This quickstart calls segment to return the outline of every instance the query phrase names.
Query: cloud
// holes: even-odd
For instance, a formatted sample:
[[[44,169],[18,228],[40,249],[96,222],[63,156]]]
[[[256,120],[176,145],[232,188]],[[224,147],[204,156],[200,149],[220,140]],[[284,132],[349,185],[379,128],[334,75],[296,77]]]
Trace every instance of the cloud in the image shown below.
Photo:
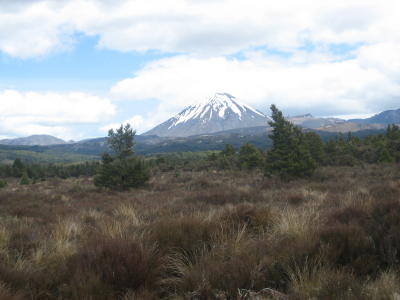
[[[58,93],[50,92],[46,93],[30,92],[22,92],[14,90],[5,90],[0,92],[0,134],[10,136],[15,135],[50,134],[65,138],[70,138],[80,135],[72,129],[72,125],[87,124],[92,124],[108,120],[116,114],[116,107],[109,99],[103,98],[80,92],[62,93]]]
[[[129,121],[141,132],[169,117],[191,103],[202,100],[216,92],[229,92],[264,111],[274,102],[287,112],[309,112],[319,115],[365,114],[399,106],[400,93],[400,2],[396,0],[377,1],[373,0],[326,1],[302,0],[262,1],[258,0],[120,0],[30,1],[24,0],[10,1],[0,0],[0,51],[7,55],[24,59],[45,56],[54,52],[73,48],[78,35],[98,37],[98,48],[120,51],[152,51],[172,54],[176,56],[154,61],[135,73],[133,77],[117,82],[111,89],[111,96],[115,99],[143,100],[156,98],[161,102],[153,115],[133,116]],[[115,105],[109,100],[82,93],[23,93],[15,91],[0,91],[0,103],[7,105],[0,107],[0,126],[2,135],[38,133],[43,130],[65,136],[71,135],[69,124],[100,122],[115,115]]]
[[[141,51],[156,50],[173,53],[197,53],[208,56],[223,55],[239,52],[252,47],[265,46],[269,48],[290,51],[312,44],[317,45],[366,43],[399,42],[400,12],[400,3],[396,0],[387,0],[383,3],[375,0],[324,1],[304,0],[261,1],[257,0],[222,0],[208,1],[186,0],[135,0],[104,1],[93,0],[58,1],[38,0],[40,1],[1,1],[0,20],[0,50],[10,55],[25,58],[45,55],[53,51],[73,47],[76,32],[99,37],[98,47],[122,51]]]
[[[284,61],[278,58],[262,55],[252,55],[243,60],[231,59],[225,57],[205,58],[182,56],[164,59],[150,64],[130,78],[120,81],[113,86],[111,91],[115,97],[132,100],[157,99],[161,101],[157,114],[175,113],[189,104],[200,101],[216,92],[228,92],[248,103],[266,111],[271,103],[275,103],[283,109],[300,113],[309,112],[319,115],[349,114],[356,113],[368,113],[398,106],[400,95],[400,83],[396,74],[396,68],[391,68],[390,61],[397,55],[394,48],[383,46],[378,49],[382,51],[380,57],[376,55],[376,49],[366,47],[361,49],[357,57],[341,61],[328,61],[308,63],[299,63],[289,59]]]
[[[144,117],[140,115],[136,115],[131,118],[120,123],[111,123],[100,127],[100,130],[105,133],[106,133],[111,129],[115,129],[120,128],[121,124],[125,125],[129,123],[133,129],[137,131],[138,134],[142,133],[152,128],[157,125],[160,121],[160,118],[156,119],[151,116],[152,115],[146,115],[148,116]]]

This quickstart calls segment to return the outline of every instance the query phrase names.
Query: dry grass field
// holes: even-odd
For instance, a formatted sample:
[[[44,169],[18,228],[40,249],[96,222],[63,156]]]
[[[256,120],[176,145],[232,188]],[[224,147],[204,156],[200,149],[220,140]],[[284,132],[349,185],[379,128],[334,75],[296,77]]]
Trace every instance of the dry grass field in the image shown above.
[[[52,179],[32,185],[23,186],[9,180],[7,187],[0,189],[0,299],[248,299],[399,299],[400,295],[400,167],[396,165],[372,165],[365,167],[320,168],[311,179],[287,182],[266,178],[256,172],[168,172],[154,175],[146,188],[125,192],[108,191],[95,188],[91,178],[70,179],[66,180]]]

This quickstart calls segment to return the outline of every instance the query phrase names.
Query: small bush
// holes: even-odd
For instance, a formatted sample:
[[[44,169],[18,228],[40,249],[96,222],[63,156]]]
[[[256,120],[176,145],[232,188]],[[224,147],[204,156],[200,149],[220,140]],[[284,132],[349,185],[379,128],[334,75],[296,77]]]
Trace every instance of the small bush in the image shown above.
[[[0,180],[0,188],[3,188],[7,186],[7,182],[4,180]]]
[[[241,146],[239,153],[239,162],[242,168],[248,169],[261,168],[264,166],[265,156],[257,147],[251,144],[248,143]]]
[[[101,166],[99,174],[94,178],[94,182],[96,186],[110,188],[110,189],[125,190],[142,186],[149,180],[150,174],[148,167],[145,162],[141,158],[133,157],[128,159],[122,160],[118,159],[114,159],[110,161],[105,161],[103,158],[103,165]]]
[[[30,180],[27,174],[25,173],[24,173],[20,181],[20,184],[23,185],[28,185],[30,184]]]
[[[125,190],[138,187],[144,185],[149,180],[150,174],[148,164],[142,159],[135,155],[133,149],[135,132],[128,122],[125,126],[121,125],[116,131],[110,129],[108,134],[107,143],[113,153],[112,154],[104,153],[102,157],[102,164],[97,174],[94,179],[94,184],[99,187],[104,187],[117,190]]]

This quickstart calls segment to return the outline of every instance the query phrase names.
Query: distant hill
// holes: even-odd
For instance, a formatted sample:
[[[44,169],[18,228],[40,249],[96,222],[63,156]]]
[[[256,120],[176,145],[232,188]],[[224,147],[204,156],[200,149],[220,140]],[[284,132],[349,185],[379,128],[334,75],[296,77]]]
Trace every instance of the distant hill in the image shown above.
[[[386,125],[393,124],[400,124],[400,109],[396,109],[398,110],[390,110],[384,111],[369,118],[363,119],[354,119],[348,120],[348,122],[362,124],[382,124]]]
[[[346,121],[342,119],[336,118],[329,118],[315,117],[310,114],[306,114],[304,115],[294,116],[286,118],[294,124],[305,128],[316,129],[321,129],[325,127],[340,125],[341,124],[346,123]]]
[[[343,123],[328,125],[318,128],[316,128],[317,130],[335,133],[346,133],[350,132],[355,133],[360,131],[373,130],[383,130],[385,129],[387,125],[382,124],[370,123],[361,123],[349,122],[345,122]]]
[[[31,136],[19,138],[11,139],[6,139],[0,140],[0,144],[5,145],[15,145],[34,146],[36,145],[41,146],[56,145],[60,144],[64,144],[68,143],[63,140],[53,136],[49,135],[31,135]]]
[[[7,163],[11,162],[17,158],[21,159],[26,162],[35,163],[69,163],[94,160],[100,159],[98,155],[81,154],[81,153],[69,151],[68,149],[58,150],[52,149],[56,146],[31,146],[9,145],[0,145],[0,163]]]

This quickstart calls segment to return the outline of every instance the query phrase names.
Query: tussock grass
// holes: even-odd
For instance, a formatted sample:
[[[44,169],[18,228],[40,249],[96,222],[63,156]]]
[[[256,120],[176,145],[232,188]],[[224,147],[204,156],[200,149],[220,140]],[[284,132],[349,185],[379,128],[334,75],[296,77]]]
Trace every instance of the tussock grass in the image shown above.
[[[395,299],[400,293],[400,169],[395,165],[354,167],[320,168],[311,179],[285,182],[272,178],[264,178],[256,172],[223,171],[215,172],[183,170],[157,173],[146,188],[126,192],[102,191],[94,188],[89,178],[51,180],[34,185],[22,186],[11,180],[7,186],[0,190],[0,299],[239,299],[239,289],[257,292],[267,288],[277,291],[291,299]]]

